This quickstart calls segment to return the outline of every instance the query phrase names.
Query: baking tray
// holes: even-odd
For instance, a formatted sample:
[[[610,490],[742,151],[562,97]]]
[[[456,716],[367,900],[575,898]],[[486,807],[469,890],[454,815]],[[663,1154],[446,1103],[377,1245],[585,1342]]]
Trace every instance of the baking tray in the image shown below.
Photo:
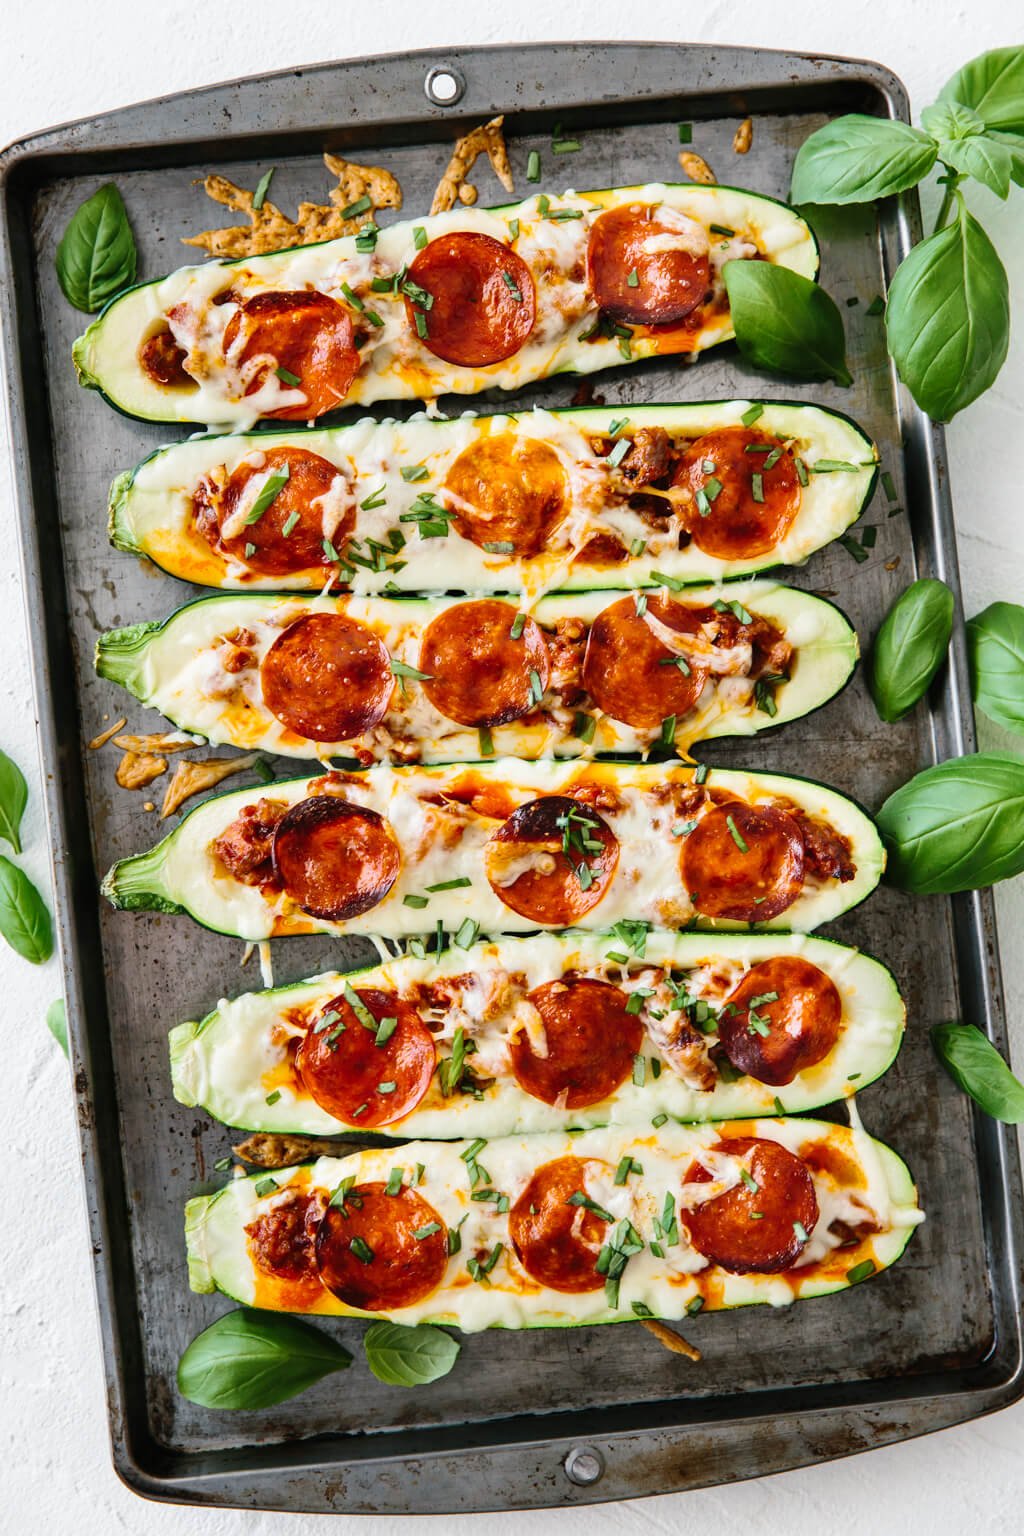
[[[831,930],[893,966],[909,1006],[909,1034],[898,1065],[861,1097],[867,1125],[907,1156],[930,1215],[898,1267],[876,1281],[834,1299],[694,1318],[686,1329],[705,1354],[699,1367],[667,1354],[638,1326],[469,1336],[454,1374],[428,1388],[406,1393],[378,1384],[361,1360],[359,1322],[323,1323],[354,1348],[352,1370],[267,1413],[216,1414],[183,1401],[173,1383],[179,1353],[228,1303],[188,1292],[180,1222],[186,1197],[215,1186],[231,1133],[172,1101],[166,1059],[166,1028],[258,979],[238,969],[239,946],[172,916],[115,914],[100,906],[96,879],[112,860],[149,844],[159,830],[135,796],[114,787],[111,758],[82,746],[126,700],[91,672],[95,631],[163,614],[190,597],[189,588],[109,550],[103,522],[107,482],[171,433],[122,418],[75,383],[69,348],[82,320],[62,300],[54,277],[54,247],[75,205],[115,175],[132,216],[145,278],[186,260],[179,236],[221,220],[193,179],[220,168],[250,186],[274,162],[274,197],[287,207],[327,186],[319,157],[325,148],[388,165],[401,178],[407,216],[425,211],[456,134],[503,110],[520,194],[528,150],[540,150],[549,188],[601,186],[675,177],[679,120],[722,179],[785,197],[795,147],[827,118],[850,109],[908,119],[901,83],[878,64],[769,52],[662,44],[547,45],[416,53],[300,69],[180,95],[36,135],[1,157],[3,312],[14,465],[81,1139],[116,1471],[137,1492],[158,1499],[292,1510],[394,1513],[566,1505],[715,1484],[835,1457],[963,1421],[1021,1396],[1019,1163],[1013,1132],[976,1113],[931,1059],[927,1026],[958,1015],[984,1025],[1001,1048],[1006,1044],[990,894],[916,901],[885,887]],[[877,545],[862,565],[835,545],[792,576],[796,584],[837,595],[866,638],[912,574],[958,581],[943,439],[896,384],[870,303],[921,228],[914,196],[872,208],[813,213],[823,247],[823,278],[846,316],[854,387],[794,386],[752,372],[730,346],[687,369],[671,358],[596,377],[609,404],[761,394],[814,400],[849,411],[875,435],[904,514],[890,517],[881,490],[864,520],[878,527]],[[754,741],[713,747],[711,761],[817,776],[873,806],[921,765],[974,747],[962,628],[958,619],[950,664],[927,703],[895,727],[879,724],[860,677],[821,713]],[[275,944],[277,980],[365,957],[357,943],[312,939]],[[566,377],[523,391],[523,401],[566,405],[577,384]],[[552,160],[550,134],[557,121],[582,133],[580,154]],[[458,100],[438,106],[425,93],[434,69],[453,78]],[[735,127],[752,114],[755,146],[743,160],[730,148]],[[483,164],[475,173],[483,202],[504,200]],[[153,728],[152,714],[132,706],[131,726]]]

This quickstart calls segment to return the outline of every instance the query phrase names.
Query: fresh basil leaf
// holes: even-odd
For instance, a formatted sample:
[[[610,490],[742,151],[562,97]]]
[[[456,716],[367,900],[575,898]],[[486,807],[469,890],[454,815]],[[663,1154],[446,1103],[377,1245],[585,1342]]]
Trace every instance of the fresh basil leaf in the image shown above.
[[[888,850],[886,877],[890,883],[919,894],[951,893],[982,888],[1024,871],[1024,760],[1007,753],[978,753],[951,760],[922,771],[887,799],[875,818]]]
[[[975,110],[988,127],[1024,133],[1024,47],[1006,47],[984,53],[965,65],[949,80],[940,93],[939,101],[956,102]]]
[[[839,204],[867,202],[911,188],[926,176],[936,161],[936,147],[930,135],[903,122],[851,113],[837,119],[811,134],[797,152],[792,178],[791,201],[796,203]]]
[[[834,378],[841,385],[853,382],[845,362],[845,340],[842,318],[832,298],[813,281],[789,269],[766,262],[735,260],[727,262],[723,269],[733,325],[740,350],[756,366],[806,379]]]
[[[1024,606],[1005,602],[994,602],[967,623],[966,630],[975,704],[988,718],[1012,731],[1024,734]]]
[[[348,1351],[323,1332],[293,1318],[240,1308],[223,1316],[193,1339],[180,1359],[177,1375],[178,1389],[190,1401],[209,1408],[235,1410],[266,1408],[295,1396],[329,1374],[348,1367],[352,1357]]]
[[[961,205],[958,219],[913,248],[893,275],[886,311],[887,344],[901,377],[919,406],[936,421],[947,421],[984,392],[995,381],[1007,354],[1009,335],[1009,299],[1007,275],[995,250],[978,221]]]
[[[53,944],[51,919],[41,895],[25,873],[5,857],[0,856],[0,934],[17,953],[30,962],[38,964],[47,960],[52,953]]]
[[[69,1057],[65,1003],[62,997],[53,1001],[47,1010],[45,1017],[46,1026],[63,1051],[65,1056]]]
[[[1005,1123],[1018,1124],[1024,1122],[1024,1087],[983,1032],[975,1026],[954,1022],[935,1025],[931,1031],[932,1045],[939,1059],[956,1084],[988,1114]]]
[[[925,693],[946,655],[952,630],[954,603],[953,593],[942,581],[927,578],[914,581],[891,606],[877,634],[871,656],[869,687],[879,715],[883,721],[894,722],[907,713]]]
[[[955,102],[940,103],[925,109],[922,115],[922,124],[935,140],[939,157],[944,164],[979,181],[1004,200],[1008,195],[1014,164],[1014,157],[1009,147],[986,134],[984,122],[976,112]]]
[[[426,1384],[447,1375],[452,1369],[460,1351],[460,1343],[443,1329],[428,1325],[406,1326],[381,1321],[370,1327],[365,1335],[364,1346],[368,1365],[375,1376],[386,1384],[408,1387]]]
[[[64,295],[74,307],[87,313],[94,313],[135,280],[137,259],[136,246],[121,196],[115,184],[107,183],[82,204],[71,219],[59,244],[56,256],[57,276]]]
[[[987,135],[988,140],[1004,146],[1009,152],[1011,159],[1011,179],[1017,186],[1024,186],[1024,135],[1000,130],[992,130]]]
[[[0,837],[9,842],[16,853],[21,853],[20,826],[28,795],[27,784],[19,768],[7,754],[0,750]]]

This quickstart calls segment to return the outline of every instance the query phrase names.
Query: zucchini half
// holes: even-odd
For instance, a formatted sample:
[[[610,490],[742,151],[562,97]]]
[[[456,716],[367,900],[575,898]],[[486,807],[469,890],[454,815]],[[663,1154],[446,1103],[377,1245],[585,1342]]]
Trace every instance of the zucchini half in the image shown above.
[[[424,1011],[434,1035],[438,1063],[451,1059],[457,1032],[469,1072],[454,1085],[436,1073],[410,1111],[371,1129],[392,1137],[500,1136],[606,1124],[648,1124],[662,1114],[684,1122],[801,1112],[853,1094],[887,1071],[899,1050],[906,1012],[894,979],[880,962],[831,941],[796,934],[707,937],[623,928],[625,937],[556,933],[506,939],[419,958],[409,954],[344,976],[337,972],[223,1001],[201,1021],[182,1023],[170,1032],[171,1083],[178,1102],[203,1108],[222,1123],[252,1131],[322,1135],[368,1128],[356,1114],[341,1119],[314,1100],[295,1066],[295,1046],[345,989],[380,990]],[[624,993],[653,986],[668,971],[692,1001],[684,1017],[700,1019],[714,1086],[703,1088],[680,1076],[663,1050],[679,1007],[660,1024],[656,997],[642,1003],[630,1025],[642,1038],[629,1075],[607,1096],[578,1108],[561,1107],[524,1089],[514,1073],[508,1047],[528,994],[569,977],[609,982]],[[754,968],[779,959],[810,963],[832,980],[842,1002],[838,1038],[824,1059],[774,1086],[738,1071],[717,1052],[716,1016],[731,993]],[[380,1078],[391,1077],[392,1057],[381,1055]],[[628,1054],[616,1070],[629,1071]],[[756,1018],[772,1013],[770,1001]]]
[[[392,1317],[403,1323],[430,1322],[473,1332],[488,1328],[560,1327],[629,1321],[645,1315],[677,1320],[701,1307],[717,1310],[764,1302],[776,1306],[841,1290],[897,1261],[922,1215],[911,1173],[894,1151],[862,1132],[810,1119],[736,1121],[722,1127],[665,1125],[658,1131],[612,1127],[571,1135],[559,1133],[476,1142],[420,1142],[370,1149],[276,1172],[235,1179],[214,1195],[194,1198],[185,1207],[190,1286],[197,1292],[221,1291],[244,1304],[266,1309],[332,1315]],[[281,1279],[256,1265],[246,1228],[276,1208],[317,1194],[330,1198],[345,1179],[357,1186],[387,1181],[396,1167],[449,1231],[447,1260],[438,1287],[417,1302],[372,1312],[341,1300],[322,1285],[313,1266],[303,1279]],[[691,1246],[676,1201],[695,1157],[723,1137],[751,1136],[774,1141],[809,1163],[820,1213],[803,1254],[809,1261],[776,1273],[733,1273],[707,1260]],[[627,1257],[624,1268],[601,1289],[569,1293],[539,1283],[525,1272],[510,1238],[510,1213],[535,1170],[561,1157],[587,1162],[585,1194],[616,1222],[605,1226],[610,1242],[622,1241],[623,1224],[629,1222],[643,1248]],[[834,1221],[853,1226],[871,1218],[880,1230],[845,1247],[828,1230]],[[616,1185],[613,1176],[627,1157],[642,1168]],[[489,1202],[472,1198],[480,1174],[494,1196]]]
[[[671,725],[634,726],[603,712],[589,695],[579,693],[580,673],[574,672],[569,708],[555,674],[536,701],[529,666],[552,654],[532,623],[527,630],[516,601],[485,600],[223,595],[192,602],[162,622],[139,623],[98,637],[95,669],[182,728],[213,742],[298,758],[441,762],[473,760],[486,755],[581,757],[639,752],[671,744],[683,756],[695,742],[720,736],[747,735],[810,714],[842,689],[857,663],[858,636],[838,610],[823,599],[767,581],[688,589],[672,602],[701,609],[728,602],[741,620],[764,618],[795,647],[785,680],[760,686],[738,674],[718,678],[711,670],[691,709],[671,717]],[[291,625],[311,615],[344,616],[365,627],[366,648],[376,660],[369,727],[340,740],[312,739],[268,707],[262,667],[278,670],[270,650]],[[426,627],[462,605],[469,609],[462,627],[446,640],[444,677],[459,684],[458,710],[465,702],[461,682],[467,665],[478,667],[471,705],[487,714],[488,666],[466,659],[482,615],[495,624],[495,639],[486,653],[523,697],[518,705],[530,713],[482,732],[451,719],[430,699],[429,684],[437,664],[423,649]],[[530,616],[551,640],[565,621],[580,620],[589,627],[614,602],[626,605],[629,625],[638,628],[633,595],[602,592],[545,597],[531,607]],[[694,668],[709,647],[700,636],[698,651],[680,649],[687,678],[669,677],[661,665],[673,652],[661,643],[662,658],[635,672],[621,709],[632,711],[644,686],[655,701],[675,697],[660,690],[677,684],[687,697]],[[315,700],[298,712],[291,671],[280,708],[299,726]],[[332,702],[352,720],[353,682],[349,675],[333,690]],[[387,704],[375,684],[387,677],[388,656],[397,673]],[[317,703],[331,694],[323,674],[315,672]],[[619,654],[632,653],[632,630],[619,632]],[[497,679],[491,707],[509,697]],[[238,646],[225,638],[239,631],[248,637]],[[671,702],[653,711],[656,718],[675,707]],[[720,665],[730,653],[719,648]]]
[[[862,809],[835,791],[803,779],[677,764],[536,762],[502,759],[469,767],[395,768],[384,765],[330,780],[301,778],[214,796],[190,812],[172,832],[151,850],[113,865],[101,889],[116,909],[187,912],[205,927],[251,941],[298,933],[366,933],[395,938],[446,930],[464,948],[481,932],[491,934],[570,926],[564,919],[545,923],[519,913],[496,894],[485,873],[485,845],[516,809],[547,796],[612,796],[618,809],[599,812],[619,845],[618,863],[595,903],[570,925],[604,931],[620,920],[641,920],[655,926],[744,931],[752,922],[721,916],[701,916],[682,887],[680,848],[686,833],[674,807],[674,793],[689,795],[697,784],[760,808],[780,799],[829,826],[850,845],[855,869],[850,880],[807,881],[781,915],[757,922],[757,928],[808,932],[859,903],[874,889],[884,868],[885,852],[873,823]],[[347,921],[309,915],[286,892],[243,882],[229,874],[210,848],[246,807],[268,798],[293,808],[333,786],[351,805],[385,818],[401,854],[397,875],[383,899]]]
[[[347,487],[354,519],[351,536],[358,557],[339,576],[356,592],[446,590],[481,592],[657,585],[659,572],[684,582],[723,579],[781,564],[798,564],[842,533],[859,517],[874,491],[878,450],[861,428],[841,413],[798,402],[731,400],[686,404],[603,407],[436,419],[419,415],[405,422],[363,420],[352,425],[195,438],[159,449],[111,484],[108,534],[117,549],[147,557],[171,574],[195,584],[242,590],[321,590],[332,570],[329,553],[309,567],[269,575],[251,567],[237,541],[230,554],[197,531],[192,499],[207,475],[218,482],[271,448],[302,449],[336,466]],[[787,441],[808,470],[796,516],[780,541],[754,555],[727,559],[680,538],[675,517],[656,527],[630,504],[631,484],[593,448],[593,439],[634,437],[638,429],[664,428],[678,448],[718,429],[742,427],[746,421],[768,437]],[[458,457],[488,438],[501,438],[514,455],[536,442],[555,452],[563,467],[570,510],[535,553],[484,548],[461,534],[457,522],[448,521],[445,536],[422,538],[404,518],[426,495],[447,506],[445,484]],[[615,536],[630,553],[628,561],[597,563],[585,547],[598,533]],[[398,554],[375,558],[368,539],[386,550],[399,533],[405,541]],[[851,466],[843,471],[815,471],[818,462]]]
[[[363,337],[358,369],[340,405],[355,405],[390,399],[427,399],[448,393],[471,394],[495,387],[511,390],[560,372],[589,372],[666,352],[696,352],[733,337],[720,269],[726,260],[756,255],[814,279],[818,269],[818,248],[809,226],[794,210],[766,196],[721,185],[654,184],[555,196],[535,194],[521,202],[490,209],[465,208],[392,224],[380,232],[371,251],[359,251],[356,236],[226,262],[213,260],[136,287],[113,299],[74,345],[73,357],[81,384],[101,391],[112,405],[129,415],[155,421],[194,422],[244,428],[276,411],[301,409],[307,398],[301,386],[271,374],[255,394],[227,389],[221,351],[204,354],[204,383],[158,385],[139,364],[140,346],[166,326],[169,311],[188,302],[205,320],[218,296],[231,292],[245,301],[272,291],[311,289],[342,302]],[[403,292],[371,287],[413,265],[418,253],[417,230],[424,230],[427,243],[458,231],[487,236],[509,247],[526,264],[538,290],[537,321],[519,349],[503,361],[479,367],[450,364],[431,352],[408,316]],[[585,264],[590,230],[601,211],[634,202],[663,205],[702,225],[708,239],[713,298],[681,327],[595,326],[600,316],[590,292],[571,274]],[[711,231],[712,224],[735,231],[730,237]]]

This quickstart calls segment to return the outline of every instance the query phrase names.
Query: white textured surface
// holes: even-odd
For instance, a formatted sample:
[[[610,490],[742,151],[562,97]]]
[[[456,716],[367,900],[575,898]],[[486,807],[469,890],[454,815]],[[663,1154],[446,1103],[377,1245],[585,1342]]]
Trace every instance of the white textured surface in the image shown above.
[[[530,0],[502,6],[454,7],[449,0],[410,0],[303,8],[256,0],[247,3],[117,0],[86,6],[70,0],[22,0],[5,14],[0,144],[56,122],[224,78],[321,60],[448,43],[635,37],[761,45],[880,58],[905,80],[918,111],[967,56],[1013,41],[1013,7],[1000,0],[902,0],[886,6],[853,0],[829,7],[818,0],[711,0],[700,7],[662,0],[623,6],[614,0],[590,0],[586,6]],[[118,1484],[109,1465],[103,1390],[66,1065],[43,1026],[42,1013],[57,988],[56,963],[37,971],[3,950],[0,965],[8,1053],[4,1097],[7,1130],[6,1205],[12,1219],[0,1251],[0,1457],[4,1467],[0,1531],[177,1536],[234,1536],[327,1530],[325,1518],[210,1512],[143,1504]],[[849,1527],[948,1536],[971,1529],[1006,1536],[1024,1527],[1024,1405],[981,1423],[854,1459],[728,1488],[567,1513],[484,1517],[489,1532],[573,1536],[711,1529],[719,1536],[756,1529],[760,1536],[822,1536]],[[948,432],[967,613],[996,598],[1023,599],[1024,524],[1019,511],[1024,355],[1024,192],[1007,209],[982,190],[970,193],[1010,271],[1017,345],[995,388]],[[45,886],[46,866],[6,449],[0,443],[0,594],[8,635],[0,686],[0,742],[25,768],[33,790],[26,826],[26,867]],[[1023,880],[997,894],[1012,1029],[1024,1003]],[[482,1529],[482,1520],[361,1521],[335,1517],[332,1532],[468,1532]],[[982,745],[1013,746],[1010,738],[982,723]],[[1024,1026],[1016,1025],[1015,1055],[1024,1063]]]

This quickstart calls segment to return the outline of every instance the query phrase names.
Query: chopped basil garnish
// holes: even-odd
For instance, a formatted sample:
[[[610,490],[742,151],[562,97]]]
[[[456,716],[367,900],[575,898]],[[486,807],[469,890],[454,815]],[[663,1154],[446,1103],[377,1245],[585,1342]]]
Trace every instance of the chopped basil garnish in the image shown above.
[[[265,1102],[268,1106],[273,1106],[282,1098],[281,1089],[276,1089],[266,1097]]]
[[[433,674],[427,674],[415,667],[392,657],[390,663],[390,671],[395,676],[420,681],[431,680]]]
[[[369,195],[364,195],[341,210],[339,217],[343,220],[351,219],[371,210],[373,201]]]
[[[259,211],[263,207],[276,167],[272,166],[263,174],[258,183],[253,197],[252,208]]]
[[[408,483],[418,482],[429,477],[429,471],[423,463],[410,466],[403,466],[400,471],[401,479]]]
[[[541,166],[540,155],[535,149],[529,152],[527,163],[526,178],[529,182],[535,183],[540,180],[541,172]]]
[[[578,1190],[569,1196],[565,1204],[585,1209],[593,1213],[606,1222],[610,1223],[615,1220],[614,1215],[595,1202],[583,1191]]]
[[[470,948],[479,933],[479,922],[466,917],[454,937],[454,942],[456,946],[464,950]]]
[[[449,880],[432,885],[425,888],[429,894],[466,887],[468,887],[473,883],[469,877],[456,877]]]
[[[428,905],[428,901],[426,897],[415,893],[409,893],[403,896],[403,904],[415,909],[422,909]]]
[[[257,1182],[254,1187],[255,1193],[259,1198],[273,1193],[277,1191],[279,1186],[274,1178],[266,1178]]]
[[[274,371],[276,376],[283,382],[292,387],[301,387],[301,378],[282,366],[277,366]]]
[[[859,1283],[875,1273],[876,1266],[872,1260],[866,1259],[851,1269],[847,1274],[847,1282],[852,1285]]]
[[[752,405],[742,414],[741,418],[742,424],[748,427],[753,425],[763,415],[765,407],[763,403],[757,403]]]
[[[253,505],[244,520],[247,526],[255,523],[263,516],[290,478],[290,468],[287,463],[279,470],[275,470],[268,476]]]
[[[391,1038],[398,1026],[398,1016],[386,1016],[380,1020],[375,1035],[374,1045],[381,1048]]]
[[[742,854],[748,854],[749,848],[736,826],[733,816],[729,813],[726,818],[727,827],[734,842],[737,847]]]
[[[375,1256],[374,1251],[361,1236],[357,1235],[350,1240],[350,1250],[355,1257],[365,1264],[373,1262]]]

